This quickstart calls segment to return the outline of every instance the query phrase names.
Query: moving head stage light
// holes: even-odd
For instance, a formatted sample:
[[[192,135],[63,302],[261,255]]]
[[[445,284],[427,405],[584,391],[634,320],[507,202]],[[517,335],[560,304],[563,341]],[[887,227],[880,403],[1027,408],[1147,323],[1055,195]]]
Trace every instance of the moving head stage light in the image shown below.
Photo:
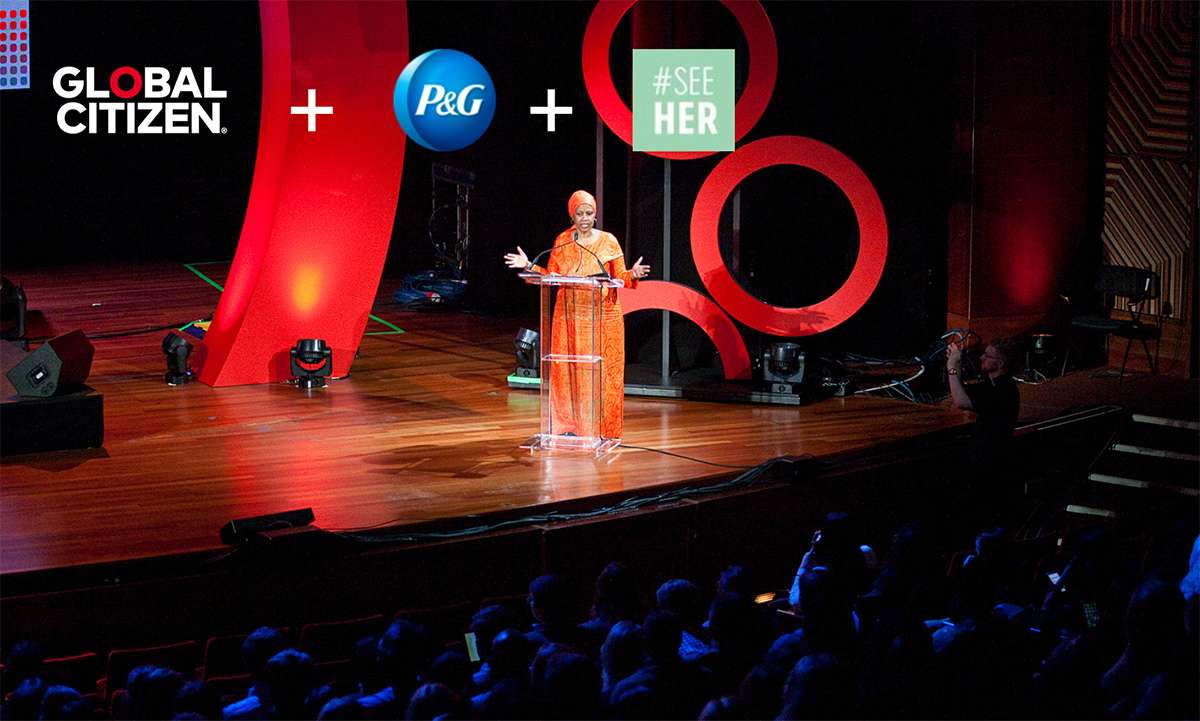
[[[299,339],[290,352],[290,368],[299,388],[308,389],[326,386],[325,378],[330,376],[332,372],[332,350],[322,339]]]

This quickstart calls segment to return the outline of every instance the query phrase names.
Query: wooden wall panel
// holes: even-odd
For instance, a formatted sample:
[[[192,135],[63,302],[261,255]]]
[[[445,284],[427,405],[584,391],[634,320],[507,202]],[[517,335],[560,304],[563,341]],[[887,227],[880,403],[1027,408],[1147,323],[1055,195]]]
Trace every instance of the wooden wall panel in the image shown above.
[[[1105,207],[1103,233],[1104,262],[1150,268],[1161,277],[1163,309],[1172,318],[1186,318],[1194,289],[1189,288],[1196,231],[1196,147],[1197,97],[1195,88],[1197,3],[1132,0],[1119,0],[1113,4],[1109,37],[1109,61],[1105,169]]]

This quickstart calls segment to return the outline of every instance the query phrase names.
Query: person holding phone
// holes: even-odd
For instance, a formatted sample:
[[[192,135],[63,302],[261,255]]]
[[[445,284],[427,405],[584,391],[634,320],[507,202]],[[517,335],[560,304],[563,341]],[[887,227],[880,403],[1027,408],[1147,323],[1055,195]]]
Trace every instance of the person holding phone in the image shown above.
[[[857,531],[849,515],[839,512],[828,513],[821,528],[814,532],[810,548],[803,557],[789,592],[789,605],[798,612],[801,596],[801,579],[807,573],[818,568],[825,569],[831,572],[843,594],[853,597],[864,591],[870,571],[876,564],[875,554],[870,546],[858,544]]]
[[[1012,478],[1012,456],[1014,432],[1020,412],[1020,391],[1012,374],[1019,355],[1019,347],[1012,339],[996,338],[987,345],[980,359],[979,369],[982,379],[974,383],[965,383],[963,377],[963,350],[961,344],[950,343],[946,352],[946,366],[950,391],[955,407],[975,413],[975,425],[969,442],[963,483],[959,485],[956,505],[966,531],[972,535],[987,526],[1010,522],[1020,505],[1023,488]]]

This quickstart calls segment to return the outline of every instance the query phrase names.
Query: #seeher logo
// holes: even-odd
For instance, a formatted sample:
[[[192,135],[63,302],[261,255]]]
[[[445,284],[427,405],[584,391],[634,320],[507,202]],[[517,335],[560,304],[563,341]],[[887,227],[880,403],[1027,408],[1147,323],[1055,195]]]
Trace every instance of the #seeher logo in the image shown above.
[[[412,60],[401,73],[394,89],[393,100],[396,117],[407,135],[425,148],[436,151],[450,151],[460,149],[473,143],[488,129],[494,115],[496,103],[495,90],[490,76],[481,64],[469,55],[455,50],[440,49],[427,52]]]

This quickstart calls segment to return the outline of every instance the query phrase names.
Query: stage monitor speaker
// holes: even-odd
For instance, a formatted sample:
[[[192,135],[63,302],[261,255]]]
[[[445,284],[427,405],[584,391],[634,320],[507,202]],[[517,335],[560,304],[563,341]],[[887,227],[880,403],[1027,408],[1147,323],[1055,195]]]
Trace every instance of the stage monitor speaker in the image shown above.
[[[78,389],[88,379],[95,349],[80,329],[48,341],[37,348],[6,372],[6,376],[19,395],[29,397],[46,397]]]
[[[296,510],[241,519],[232,520],[222,527],[219,532],[222,542],[230,545],[246,541],[266,531],[303,527],[310,524],[316,519],[311,508]]]

